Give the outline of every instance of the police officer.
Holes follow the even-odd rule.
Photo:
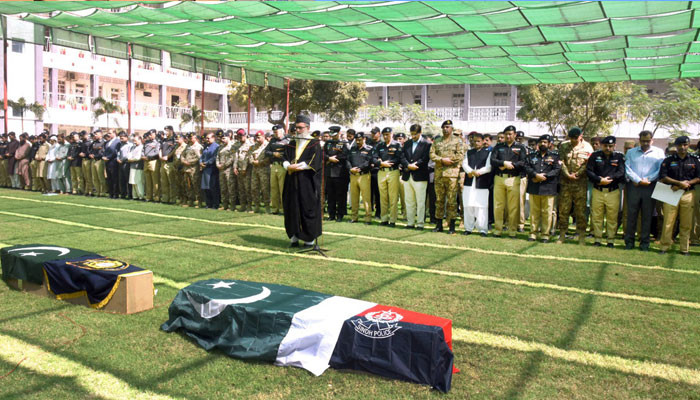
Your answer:
[[[329,127],[330,139],[324,144],[325,178],[325,189],[328,201],[328,209],[329,219],[341,222],[347,211],[347,194],[349,178],[349,172],[347,168],[347,149],[344,141],[339,140],[339,133],[341,129],[338,125]]]
[[[558,154],[548,148],[552,140],[551,135],[541,135],[537,142],[537,151],[529,153],[525,167],[528,180],[527,192],[530,196],[530,209],[531,229],[529,241],[535,241],[540,237],[544,243],[548,242],[552,221],[554,201],[558,188],[558,184],[561,166]]]
[[[558,243],[564,243],[569,223],[569,217],[573,207],[578,236],[579,244],[585,244],[587,221],[586,215],[587,191],[586,166],[589,158],[593,151],[591,145],[583,139],[581,129],[573,126],[568,132],[568,140],[559,145],[559,154],[562,165],[560,184],[560,192],[558,196],[559,206],[559,235]]]
[[[145,139],[143,147],[144,168],[146,199],[148,202],[158,201],[159,189],[159,166],[158,162],[160,153],[160,144],[155,137],[156,129],[151,129],[145,134],[144,139]]]
[[[381,214],[381,206],[379,190],[378,183],[378,176],[379,166],[372,164],[371,171],[371,204],[373,209],[375,213],[375,218],[380,218]],[[381,138],[381,131],[379,127],[375,127],[371,129],[369,137],[365,137],[365,144],[366,144],[373,148],[380,142]]]
[[[95,191],[95,196],[100,197],[106,195],[107,189],[105,173],[105,161],[103,160],[105,143],[102,137],[103,135],[100,129],[93,132],[94,138],[91,145],[88,158],[91,160],[91,171],[92,181]]]
[[[285,134],[283,127],[279,125],[273,125],[272,130],[273,134],[265,150],[265,154],[270,163],[270,192],[272,213],[276,215],[282,212],[283,208],[282,203],[282,196],[286,172],[282,164],[283,160],[284,149],[289,143],[289,139]]]
[[[434,180],[436,199],[436,208],[435,212],[436,226],[433,232],[443,232],[442,220],[446,217],[449,222],[449,234],[455,234],[455,220],[457,217],[457,192],[461,189],[458,180],[462,161],[464,160],[465,148],[464,143],[460,137],[453,134],[453,125],[451,120],[447,120],[442,123],[442,137],[435,140],[430,149],[430,158],[435,164],[435,176]]]
[[[373,160],[373,164],[379,167],[377,178],[380,198],[381,220],[381,225],[388,225],[394,227],[396,223],[398,211],[398,201],[400,181],[400,176],[399,167],[404,162],[404,157],[401,144],[393,139],[392,134],[392,128],[386,127],[381,131],[383,140],[374,147]]]
[[[600,246],[603,233],[603,220],[605,217],[607,228],[607,246],[613,248],[618,225],[618,218],[621,196],[619,186],[624,182],[625,172],[625,162],[623,153],[614,151],[616,140],[615,136],[607,136],[601,142],[602,149],[592,153],[587,162],[586,174],[593,185],[593,189],[591,205],[591,216],[593,224],[595,241],[594,245]]]
[[[520,188],[521,172],[524,168],[528,151],[526,147],[520,143],[516,142],[516,128],[511,125],[504,128],[504,141],[496,145],[491,154],[491,162],[492,168],[495,173],[494,184],[494,215],[495,219],[494,236],[500,237],[504,223],[504,213],[507,209],[509,236],[515,237],[519,222],[520,216],[519,210],[520,206]]]
[[[693,219],[693,211],[697,204],[696,194],[694,188],[700,181],[700,160],[697,156],[689,154],[690,141],[688,136],[680,136],[673,141],[677,149],[676,153],[664,159],[660,167],[659,180],[664,183],[672,186],[673,192],[682,191],[681,198],[676,206],[663,202],[663,212],[664,218],[660,249],[661,254],[666,253],[673,243],[673,232],[675,227],[676,219],[680,219],[679,230],[679,245],[681,254],[687,257],[689,249],[689,242]]]
[[[365,143],[364,132],[357,132],[355,135],[355,142],[348,151],[347,168],[350,173],[351,218],[351,224],[358,221],[360,195],[362,196],[362,200],[365,211],[365,224],[370,225],[371,223],[372,211],[370,202],[371,196],[371,170],[373,151],[372,147]]]
[[[83,157],[80,156],[82,145],[78,132],[71,132],[70,137],[70,146],[67,159],[69,161],[71,181],[72,181],[71,187],[74,194],[82,194],[82,190],[84,186],[82,170],[82,165]]]
[[[93,188],[92,169],[93,159],[89,157],[91,150],[94,136],[83,130],[81,133],[82,138],[79,156],[83,158],[82,164],[83,182],[83,192],[85,196],[92,196]],[[49,189],[48,182],[47,184],[47,190]],[[47,152],[48,154],[48,147]]]
[[[526,210],[526,204],[528,179],[526,171],[523,169],[521,173],[520,194],[520,203],[518,227],[518,232],[524,232],[524,225],[527,219]],[[525,137],[525,132],[518,130],[520,131],[516,131],[516,141],[526,147],[528,156],[533,151]]]
[[[176,202],[177,193],[176,173],[174,169],[174,151],[176,147],[176,142],[173,127],[170,125],[164,127],[164,136],[160,143],[160,152],[159,156],[160,164],[159,176],[160,184],[161,202],[173,204]]]
[[[231,201],[236,188],[232,187],[233,165],[236,156],[233,149],[232,136],[233,132],[229,130],[224,132],[221,137],[222,145],[217,153],[216,160],[216,166],[219,171],[219,179],[221,195],[221,203],[224,210],[229,210],[233,211],[235,208],[235,201]]]

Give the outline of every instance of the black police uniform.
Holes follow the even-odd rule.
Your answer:
[[[528,182],[527,193],[534,195],[553,196],[557,194],[558,190],[558,185],[561,168],[561,164],[557,153],[548,150],[544,155],[539,151],[530,153],[527,158],[525,166],[525,170],[528,178]],[[533,180],[536,174],[544,174],[547,179],[538,183]]]
[[[349,179],[349,170],[347,167],[347,161],[348,153],[344,142],[335,139],[331,139],[325,143],[324,147],[325,177],[325,187],[328,203],[328,211],[329,219],[341,220],[347,212],[347,194]],[[329,161],[329,157],[336,157],[339,161],[336,163]]]

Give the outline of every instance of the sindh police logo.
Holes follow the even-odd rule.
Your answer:
[[[88,270],[115,271],[123,270],[129,267],[129,264],[117,260],[106,258],[101,258],[95,259],[84,260],[76,262],[66,262],[66,264],[76,267]]]
[[[364,321],[361,317],[352,321],[356,331],[364,336],[374,339],[381,339],[393,336],[396,331],[401,328],[398,324],[399,321],[403,319],[403,316],[391,310],[381,310],[367,313],[363,317],[368,321]]]

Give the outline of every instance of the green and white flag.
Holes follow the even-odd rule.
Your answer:
[[[43,267],[45,262],[59,260],[63,260],[76,259],[85,256],[91,256],[100,257],[97,254],[76,249],[64,247],[41,244],[27,244],[7,247],[0,249],[0,259],[2,266],[2,273],[3,279],[15,279],[32,282],[39,285],[43,284],[44,276]]]
[[[278,365],[302,367],[319,376],[327,369],[344,321],[377,304],[369,302],[325,294],[282,285],[233,280],[205,280],[189,285],[178,293],[169,309],[169,320],[161,326],[163,330],[170,332],[180,329],[207,350],[218,348],[231,356],[238,358],[263,360],[273,362]]]

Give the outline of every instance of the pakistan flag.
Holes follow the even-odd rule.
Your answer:
[[[51,261],[76,259],[85,256],[92,256],[99,257],[99,255],[81,250],[70,248],[41,244],[28,244],[8,247],[0,249],[0,258],[2,266],[2,273],[3,279],[16,279],[30,282],[41,285],[44,279],[44,263]]]
[[[302,367],[319,376],[327,369],[341,330],[347,319],[376,305],[369,302],[315,292],[287,286],[236,280],[203,280],[190,285],[180,290],[169,308],[169,320],[162,325],[163,330],[170,332],[180,329],[207,350],[218,348],[234,358],[255,359],[273,362],[278,365]]]

